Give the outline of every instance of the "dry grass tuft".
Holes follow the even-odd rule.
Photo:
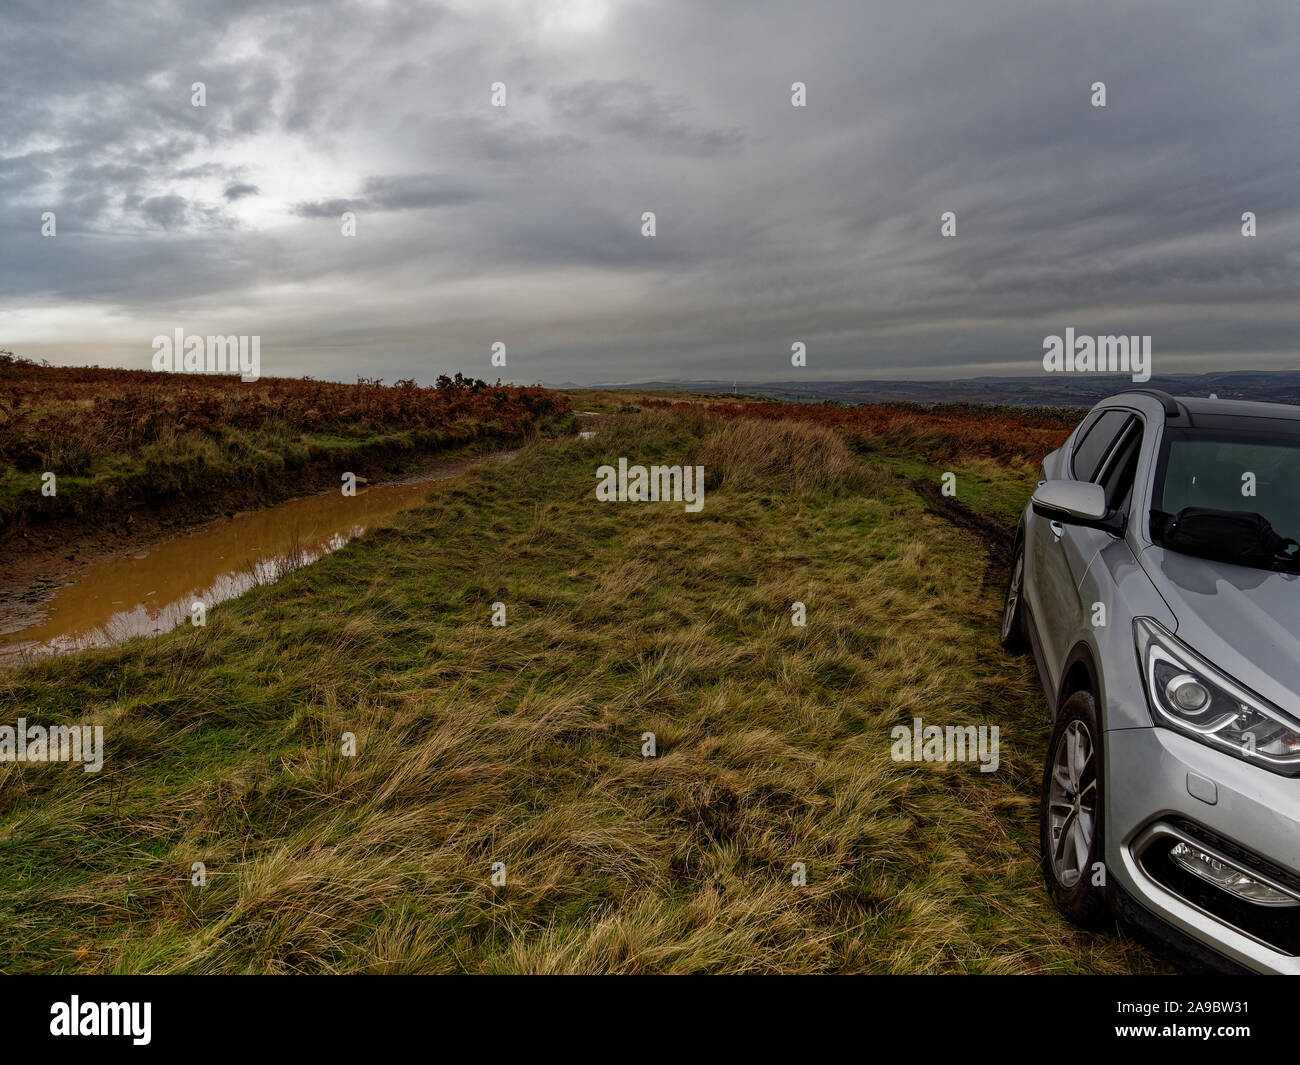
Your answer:
[[[743,489],[772,486],[804,495],[821,491],[837,492],[863,490],[872,480],[870,468],[855,456],[838,433],[821,425],[792,421],[768,421],[746,420],[725,423],[706,438],[700,450],[700,461],[705,467],[706,484],[711,490],[725,486]]]

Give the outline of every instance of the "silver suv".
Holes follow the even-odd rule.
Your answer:
[[[1111,913],[1148,931],[1203,967],[1300,974],[1300,547],[1292,537],[1300,537],[1300,406],[1174,397],[1151,389],[1116,394],[1093,409],[1061,448],[1044,459],[1042,479],[1016,530],[1001,636],[1008,650],[1032,649],[1054,719],[1041,795],[1041,858],[1047,887],[1060,910],[1079,925],[1098,926]]]

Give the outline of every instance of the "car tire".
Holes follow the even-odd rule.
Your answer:
[[[1097,865],[1104,860],[1104,770],[1100,723],[1095,699],[1089,691],[1071,694],[1059,710],[1048,748],[1040,801],[1040,848],[1041,866],[1048,891],[1058,909],[1071,922],[1085,928],[1098,928],[1111,920],[1102,887],[1094,883]]]
[[[1011,566],[1000,629],[1000,642],[1003,648],[1009,652],[1021,654],[1027,651],[1029,646],[1026,636],[1023,603],[1024,564],[1025,554],[1023,541],[1018,541],[1015,548]]]

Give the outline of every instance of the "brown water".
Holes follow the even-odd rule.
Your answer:
[[[457,476],[471,464],[463,461],[433,467],[402,481],[362,486],[350,497],[333,490],[233,516],[130,555],[110,557],[89,565],[55,593],[38,624],[0,637],[0,664],[12,665],[24,659],[111,644],[136,636],[165,632],[190,619],[194,602],[203,603],[204,610],[320,558],[401,511],[421,504],[429,493],[431,483]],[[512,452],[492,457],[504,460]]]

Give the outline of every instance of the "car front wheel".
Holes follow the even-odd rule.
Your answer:
[[[1101,731],[1095,699],[1085,690],[1071,695],[1059,710],[1048,750],[1041,796],[1040,838],[1041,864],[1049,893],[1059,910],[1072,922],[1084,927],[1096,927],[1106,922],[1108,913],[1104,897],[1103,833],[1104,823]]]

